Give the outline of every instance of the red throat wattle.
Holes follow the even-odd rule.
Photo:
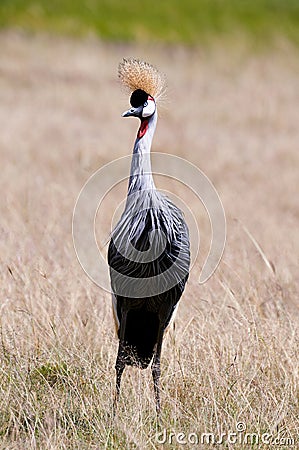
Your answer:
[[[137,138],[139,139],[143,137],[148,129],[148,121],[149,120],[146,119],[142,120],[140,127],[137,134]]]

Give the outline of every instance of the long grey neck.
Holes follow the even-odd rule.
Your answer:
[[[157,109],[154,114],[149,118],[143,119],[140,126],[135,143],[132,157],[130,177],[128,191],[128,195],[139,190],[155,190],[155,184],[152,176],[150,155],[151,145],[157,122]]]

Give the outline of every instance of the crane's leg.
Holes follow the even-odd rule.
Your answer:
[[[116,388],[115,403],[115,407],[117,404],[119,399],[120,391],[121,379],[125,366],[125,364],[123,358],[123,352],[121,348],[121,344],[119,344],[119,349],[115,367],[116,371]]]
[[[121,379],[125,366],[125,347],[124,349],[125,343],[125,334],[127,314],[127,310],[122,310],[122,316],[120,326],[119,345],[115,368],[116,370],[116,389],[113,407],[113,415],[115,415],[119,398],[120,392]]]
[[[160,323],[158,333],[157,343],[153,361],[152,366],[151,366],[154,385],[155,398],[156,402],[156,412],[158,417],[159,417],[161,409],[160,400],[160,373],[161,375],[160,366],[160,361],[162,345],[164,329],[161,323],[160,321]]]

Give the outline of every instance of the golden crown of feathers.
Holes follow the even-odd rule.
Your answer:
[[[138,89],[141,89],[153,97],[156,101],[161,99],[166,89],[166,77],[153,66],[149,63],[132,58],[126,59],[125,58],[119,63],[118,72],[119,78],[122,82],[130,91],[134,91]]]

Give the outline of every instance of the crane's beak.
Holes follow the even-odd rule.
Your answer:
[[[142,105],[138,107],[132,107],[128,110],[123,113],[122,116],[123,117],[127,117],[131,116],[135,117],[139,117],[142,112],[143,108],[143,105]]]

